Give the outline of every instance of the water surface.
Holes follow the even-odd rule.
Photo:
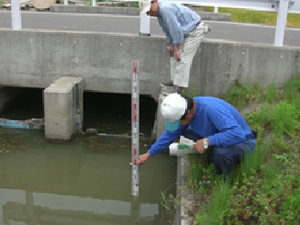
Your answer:
[[[131,194],[131,168],[129,164],[131,157],[131,139],[78,135],[69,143],[52,143],[45,140],[43,132],[0,129],[1,142],[0,167],[0,224],[9,225],[61,224],[68,225],[85,224],[121,225],[130,224],[171,224],[174,214],[163,207],[161,193],[168,195],[175,192],[176,172],[176,159],[165,154],[157,155],[140,168],[140,197],[134,200]],[[146,151],[147,143],[141,140],[141,151]]]
[[[64,143],[50,142],[45,140],[43,131],[4,129],[0,127],[0,224],[7,225],[124,225],[140,224],[167,225],[172,223],[174,212],[165,209],[162,205],[162,192],[166,195],[175,194],[176,184],[176,158],[163,153],[153,157],[140,168],[140,193],[139,198],[135,199],[131,196],[131,167],[129,163],[131,159],[131,137],[131,96],[93,93],[84,93],[84,118],[83,131],[88,128],[96,128],[99,133],[113,134],[127,136],[127,138],[114,138],[110,136],[99,136],[75,135],[71,141]],[[43,117],[43,98],[41,89],[26,90],[24,94],[19,97],[12,106],[1,113],[3,118],[18,120]],[[153,127],[156,108],[156,104],[153,99],[141,97],[140,108],[140,153],[145,153],[151,144],[149,139]]]

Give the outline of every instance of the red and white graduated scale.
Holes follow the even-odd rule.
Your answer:
[[[139,84],[137,68],[137,61],[133,61],[133,66],[132,87],[132,196],[138,196],[139,194],[139,165],[137,165],[137,162],[139,158]]]

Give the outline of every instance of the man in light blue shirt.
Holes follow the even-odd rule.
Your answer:
[[[169,84],[173,85],[180,90],[182,88],[187,88],[189,84],[189,79],[190,69],[194,57],[200,44],[204,37],[204,26],[199,15],[189,8],[178,3],[174,3],[154,0],[140,0],[139,3],[141,15],[145,13],[150,16],[157,17],[159,23],[166,36],[166,40],[169,45],[168,48],[168,53],[170,57],[170,69],[171,81]]]
[[[256,143],[255,136],[242,116],[233,106],[221,99],[207,96],[190,98],[184,97],[176,93],[168,95],[163,101],[161,105],[161,112],[163,117],[166,121],[165,126],[166,129],[159,138],[146,153],[139,156],[138,164],[142,164],[152,156],[161,152],[177,139],[181,134],[195,142],[194,148],[201,154],[205,153],[210,145],[213,150],[213,156],[212,161],[215,165],[216,170],[220,174],[228,174],[235,164],[245,157],[247,151],[253,152]]]

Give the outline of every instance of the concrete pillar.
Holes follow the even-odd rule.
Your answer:
[[[172,93],[176,93],[176,89],[173,85],[172,87],[166,86],[162,84],[160,84],[160,88],[161,87],[158,99],[158,104],[156,116],[156,139],[158,139],[165,129],[165,121],[163,117],[162,116],[161,109],[161,105],[164,99],[167,95]]]
[[[80,131],[82,126],[83,120],[83,79],[80,77],[61,77],[44,90],[44,105],[45,127],[45,135],[46,139],[63,140],[70,140],[72,136],[79,129],[75,127],[80,125]],[[78,99],[75,97],[78,96]],[[75,91],[79,91],[76,93]]]

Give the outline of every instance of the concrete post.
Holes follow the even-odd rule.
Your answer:
[[[175,86],[166,86],[161,83],[160,86],[160,91],[158,99],[158,104],[156,116],[156,138],[157,140],[164,131],[165,129],[165,120],[162,116],[161,109],[161,105],[166,96],[167,96],[172,93],[177,93]]]
[[[81,130],[83,119],[83,79],[80,77],[61,77],[44,90],[44,101],[45,131],[45,135],[46,139],[61,140],[70,140],[73,134],[79,130],[75,127],[78,126],[78,116],[80,117],[79,121]],[[79,93],[75,94],[75,86]],[[79,105],[80,110],[78,110],[78,101]],[[78,99],[75,98],[78,96]]]

